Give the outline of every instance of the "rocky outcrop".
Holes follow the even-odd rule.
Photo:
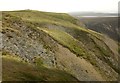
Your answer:
[[[53,52],[55,51],[50,50],[49,47],[46,46],[50,43],[53,45],[51,46],[55,46],[55,43],[52,38],[51,38],[46,34],[44,32],[35,30],[31,28],[28,28],[28,27],[21,24],[19,26],[17,23],[13,23],[15,24],[11,24],[15,26],[13,27],[4,27],[3,25],[2,35],[3,33],[2,38],[3,45],[2,48],[3,52],[8,52],[16,55],[19,56],[25,60],[29,62],[32,62],[34,59],[34,57],[38,56],[42,58],[43,63],[48,66],[51,67],[55,65],[55,59],[54,54]],[[45,44],[46,43],[48,44]]]

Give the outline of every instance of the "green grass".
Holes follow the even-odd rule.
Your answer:
[[[40,57],[36,56],[38,57],[34,57],[34,64],[38,66],[36,67],[39,67],[43,66],[43,63]]]
[[[2,12],[0,10],[0,21],[2,21]]]
[[[79,56],[83,56],[86,55],[85,50],[84,52],[83,47],[79,42],[79,41],[74,38],[70,35],[63,31],[55,29],[51,29],[39,28],[41,30],[45,32],[55,39],[57,41],[64,46],[68,48],[77,55]]]
[[[118,49],[118,53],[120,54],[120,46]]]
[[[2,77],[3,81],[76,81],[78,80],[71,75],[63,71],[55,69],[49,69],[43,66],[39,66],[39,67],[36,65],[28,63],[30,64],[26,63],[28,62],[24,63],[26,62],[21,62],[21,59],[19,57],[15,57],[14,55],[14,57],[10,55],[6,55],[5,57],[3,54],[2,58],[3,70],[2,75],[4,76]]]
[[[108,57],[110,57],[109,53],[110,55],[109,51],[110,53],[110,51],[104,49],[104,48],[97,45],[98,49],[102,52],[101,53]]]
[[[69,25],[71,23],[76,23],[76,19],[75,19],[70,16],[66,14],[62,13],[58,14],[60,13],[49,13],[45,12],[31,11],[16,11],[14,12],[3,12],[9,14],[10,14],[10,15],[19,17],[23,19],[24,20],[35,22],[43,23],[43,22],[47,23],[62,24],[64,24],[62,23],[66,24],[68,23],[63,23],[66,22],[68,22]]]
[[[118,43],[118,52],[120,55],[120,43]]]
[[[85,29],[84,27],[79,27],[81,26],[77,25],[77,22],[78,20],[74,18],[67,14],[63,13],[58,13],[44,12],[29,10],[23,10],[21,11],[17,11],[5,12],[2,14],[7,14],[14,17],[14,20],[16,16],[19,17],[15,19],[21,18],[23,21],[30,22],[31,22],[33,27],[43,27],[47,24],[58,25],[58,26],[62,26],[69,29],[76,29],[82,31],[84,31],[88,33],[93,35],[94,36],[98,38],[100,38],[101,34],[96,32],[89,29]],[[31,24],[30,25],[31,27]]]

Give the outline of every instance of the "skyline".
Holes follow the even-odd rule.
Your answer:
[[[23,10],[27,9],[36,10],[50,12],[68,13],[69,12],[95,12],[110,13],[117,13],[118,11],[118,4],[119,0],[91,0],[93,1],[87,0],[80,0],[72,1],[74,0],[68,1],[62,0],[56,1],[58,0],[50,0],[44,1],[46,0],[28,0],[30,1],[26,0],[27,1],[23,0],[18,0],[20,1],[14,0],[0,0],[0,11],[8,11],[19,10]]]

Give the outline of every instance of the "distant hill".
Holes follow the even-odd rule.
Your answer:
[[[90,12],[70,12],[69,14],[74,16],[77,17],[87,17],[85,16],[92,17],[118,17],[118,14],[116,13],[102,13]]]
[[[108,35],[108,36],[117,41],[120,41],[120,32],[119,34],[120,30],[118,27],[118,17],[78,17],[80,18],[76,17],[77,18],[86,25],[86,27],[90,29],[101,33],[104,34]]]

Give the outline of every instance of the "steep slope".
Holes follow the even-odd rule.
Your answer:
[[[90,29],[101,33],[104,34],[108,35],[110,37],[115,40],[119,40],[120,42],[119,38],[120,40],[120,32],[119,34],[120,30],[118,28],[118,19],[120,18],[116,17],[92,17],[94,18],[90,17],[92,18],[86,17],[81,17],[77,18],[81,20],[80,21],[84,23],[86,26],[86,27]]]
[[[113,52],[114,51],[110,49],[109,43],[108,45],[106,41],[105,43],[106,36],[96,32],[89,29],[84,28],[84,24],[83,24],[76,19],[66,14],[56,13],[51,13],[43,12],[28,10],[24,10],[20,11],[3,12],[2,25],[2,32],[3,43],[2,50],[3,54],[7,54],[18,56],[24,61],[31,64],[32,63],[41,62],[44,67],[52,69],[56,69],[64,71],[71,74],[77,79],[80,81],[99,81],[106,80],[108,81],[113,80],[117,80],[118,75],[119,71],[117,63],[118,59],[117,60],[118,55]],[[40,57],[40,61],[36,61],[36,57]],[[66,75],[69,77],[68,73]],[[5,69],[6,71],[6,67],[4,67]],[[10,80],[8,79],[6,78],[6,80]],[[71,79],[68,80],[71,81]]]
[[[7,54],[2,56],[3,64],[3,81],[22,81],[20,80],[25,81],[54,81],[52,80],[57,81],[79,81],[71,75],[66,72],[55,69],[50,69],[43,66],[42,67],[42,63],[40,63],[40,59],[39,58],[39,62],[38,62],[34,65],[35,64],[30,64],[26,62],[25,62],[20,58],[12,55],[12,56]],[[52,75],[54,76],[51,76]]]

